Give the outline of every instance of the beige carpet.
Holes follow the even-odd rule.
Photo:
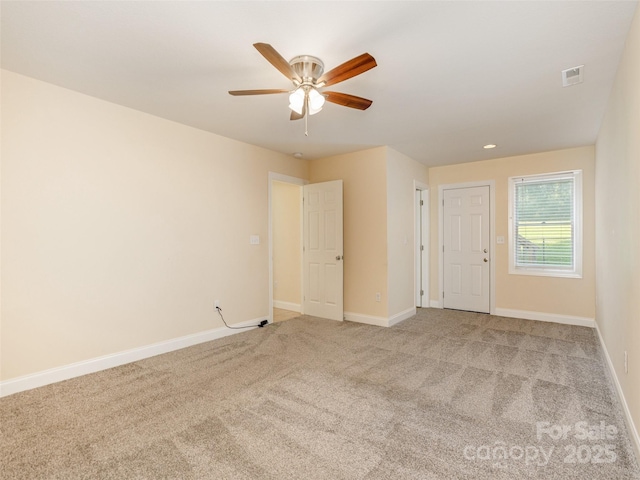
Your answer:
[[[390,329],[302,317],[124,366],[0,399],[0,479],[29,479],[451,479],[640,479],[640,473],[631,449],[620,408],[607,375],[595,332],[591,329],[459,312],[425,309],[416,316]]]
[[[277,323],[295,318],[300,316],[300,313],[284,309],[277,308],[273,308],[273,323]]]

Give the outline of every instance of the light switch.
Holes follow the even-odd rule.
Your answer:
[[[259,235],[251,235],[250,238],[250,244],[252,245],[256,245],[260,244],[260,239]]]
[[[503,236],[497,236],[496,241],[497,244],[504,244],[505,242],[505,237]]]

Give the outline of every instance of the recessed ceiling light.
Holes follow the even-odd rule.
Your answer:
[[[491,149],[496,148],[497,145],[493,144],[488,144],[483,146],[484,149]]]
[[[303,156],[304,155],[300,152],[297,152],[293,153],[293,155],[295,158],[302,158]]]

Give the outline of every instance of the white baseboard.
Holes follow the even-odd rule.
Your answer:
[[[388,327],[388,319],[385,317],[372,316],[363,314],[359,314],[350,312],[344,312],[344,319],[349,321],[384,327]]]
[[[300,313],[301,313],[301,306],[302,305],[289,302],[274,300],[273,303],[274,308],[277,308],[295,312]]]
[[[495,308],[495,315],[499,316],[523,319],[534,320],[587,327],[595,328],[595,320],[592,318],[538,312],[518,310],[499,308]]]
[[[530,311],[500,308],[495,308],[494,315],[521,319],[534,320],[589,327],[594,328],[596,324],[594,318],[583,317]],[[442,310],[443,306],[439,300],[430,300],[430,308],[438,308]]]
[[[606,361],[606,363],[613,379],[617,394],[624,411],[626,423],[630,434],[637,460],[640,461],[640,436],[636,427],[617,375],[614,366],[599,328],[596,321],[595,327]]]
[[[416,307],[413,307],[398,313],[392,316],[388,320],[388,326],[390,327],[395,325],[415,315],[416,315]]]
[[[389,317],[389,318],[349,312],[344,312],[344,318],[345,320],[377,326],[386,327],[390,327],[402,321],[407,319],[416,314],[416,308],[414,307]]]
[[[116,353],[102,356],[78,362],[7,380],[0,382],[0,397],[6,396],[88,374],[93,373],[169,352],[250,330],[249,328],[240,330],[229,329],[224,327],[214,329]],[[242,327],[257,324],[266,317],[264,317],[235,324],[231,326]]]

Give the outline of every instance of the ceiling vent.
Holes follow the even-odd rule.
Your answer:
[[[564,87],[575,85],[583,82],[583,76],[584,64],[579,66],[573,67],[562,71],[562,82]]]

